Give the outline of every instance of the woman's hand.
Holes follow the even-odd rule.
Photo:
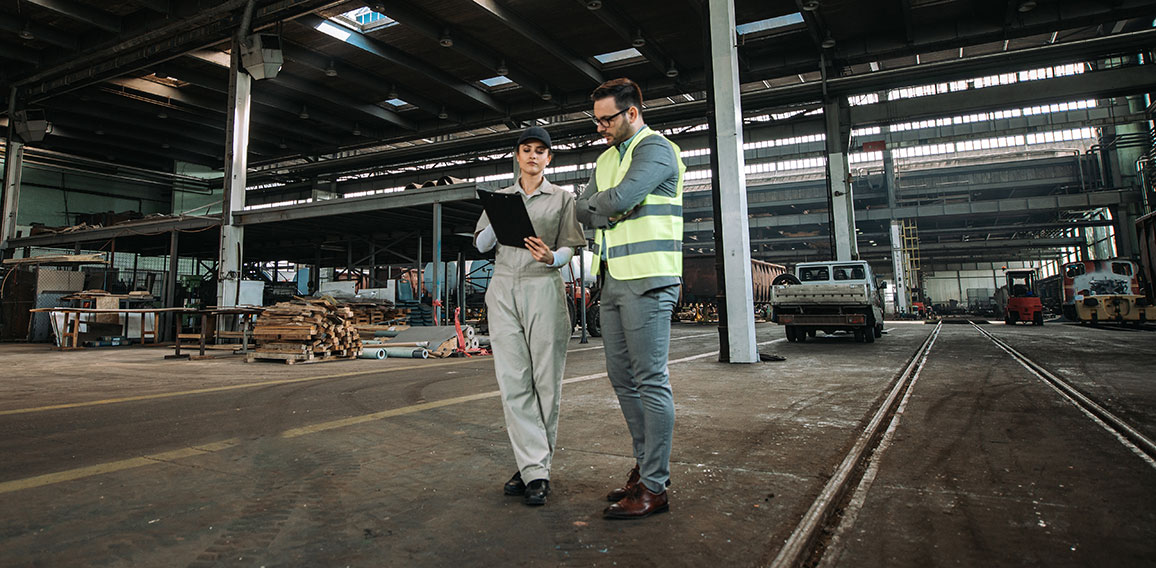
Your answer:
[[[554,262],[553,252],[539,237],[526,237],[524,240],[526,247],[536,260],[549,265]]]

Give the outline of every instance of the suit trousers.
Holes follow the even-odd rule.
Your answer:
[[[677,283],[641,292],[628,281],[617,280],[607,273],[604,277],[600,313],[605,356],[609,379],[616,393],[632,439],[633,452],[639,466],[641,482],[654,493],[662,493],[669,479],[671,445],[674,421],[674,405],[667,364],[669,350],[671,317],[680,291]]]
[[[560,391],[571,327],[565,301],[564,284],[557,271],[544,275],[495,275],[487,289],[486,298],[488,323],[496,375],[498,380],[505,420],[516,463],[525,483],[538,479],[548,479],[556,440],[560,407]]]

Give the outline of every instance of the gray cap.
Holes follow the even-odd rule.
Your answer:
[[[551,140],[549,134],[544,128],[538,126],[534,126],[524,130],[519,137],[516,145],[519,146],[526,141],[532,139],[541,141],[548,149],[551,148]]]

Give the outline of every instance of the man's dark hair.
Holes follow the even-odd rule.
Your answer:
[[[633,106],[642,111],[642,95],[639,86],[629,78],[618,78],[604,82],[591,93],[591,101],[597,101],[609,97],[614,97],[617,110],[623,110]]]

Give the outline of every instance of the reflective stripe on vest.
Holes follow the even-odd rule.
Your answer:
[[[650,193],[630,215],[610,228],[595,231],[595,241],[591,250],[600,259],[605,248],[607,268],[616,279],[626,280],[658,276],[682,276],[682,239],[683,235],[682,194],[685,169],[678,146],[664,138],[671,146],[676,158],[678,175],[674,198]],[[647,137],[658,134],[648,127],[640,131],[620,161],[618,149],[614,147],[608,149],[597,159],[595,176],[599,191],[604,191],[619,184],[629,169],[634,149]],[[601,269],[597,261],[592,269],[595,274]]]

